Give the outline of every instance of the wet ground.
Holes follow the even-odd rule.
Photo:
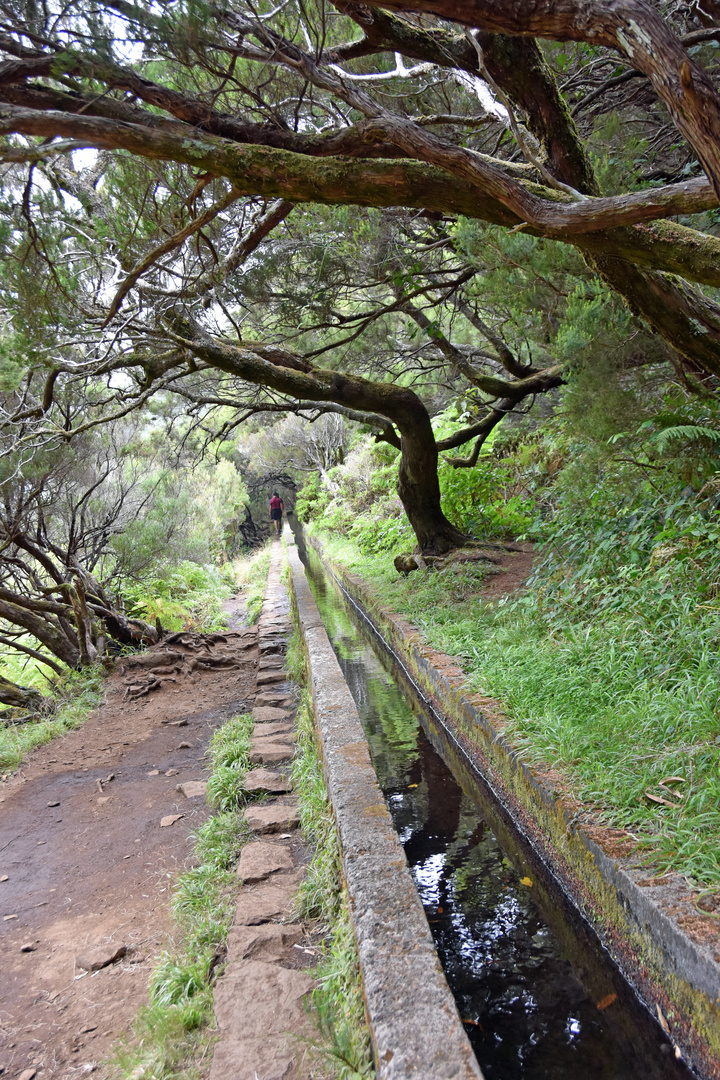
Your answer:
[[[117,673],[108,680],[105,703],[79,728],[35,751],[20,770],[0,785],[0,1076],[17,1077],[23,1070],[36,1068],[38,1080],[102,1073],[97,1064],[110,1054],[114,1041],[126,1034],[132,1016],[146,997],[149,972],[172,932],[168,901],[173,881],[189,864],[192,834],[209,814],[203,798],[185,798],[176,785],[208,775],[204,755],[212,732],[254,698],[257,652],[246,635],[239,650],[238,638],[215,642],[208,651],[224,666],[178,671],[156,691],[134,701],[125,695],[130,676]],[[80,966],[90,950],[111,953],[123,945],[127,952],[117,961],[95,972]],[[242,626],[242,601],[227,602],[234,630]],[[161,826],[162,819],[177,816],[173,824]]]

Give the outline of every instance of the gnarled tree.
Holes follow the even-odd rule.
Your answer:
[[[337,409],[401,448],[398,490],[423,552],[444,551],[465,537],[441,512],[437,457],[474,439],[474,450],[457,465],[472,465],[488,433],[509,411],[560,384],[564,370],[549,353],[540,362],[511,348],[462,293],[477,271],[458,255],[445,223],[459,216],[571,245],[665,344],[669,358],[699,392],[712,392],[720,372],[720,308],[701,286],[720,286],[720,241],[714,232],[720,180],[720,105],[711,49],[720,28],[688,10],[666,22],[643,0],[587,6],[567,0],[506,5],[480,0],[325,6],[287,5],[266,12],[240,0],[218,7],[159,3],[150,12],[118,0],[85,12],[80,3],[32,10],[6,21],[0,43],[8,58],[0,68],[0,121],[8,192],[21,192],[18,213],[27,235],[21,250],[6,242],[11,257],[47,279],[46,378],[27,377],[22,401],[6,421],[24,437],[51,438],[141,405],[157,392],[180,393],[196,411],[232,408],[238,420],[257,411]],[[259,315],[243,295],[243,276],[280,256],[298,204],[414,208],[426,227],[420,269],[375,284],[365,313],[359,301],[300,324]],[[433,347],[450,383],[473,395],[475,414],[449,437],[436,439],[426,404],[402,348],[381,374],[344,367],[345,347],[389,314],[412,321]],[[588,118],[603,100],[615,112],[651,127],[656,148],[623,191],[603,193],[582,138],[590,133]],[[71,423],[57,414],[55,389],[67,381],[105,377],[108,392]],[[438,304],[450,305],[485,345],[468,350],[440,325]],[[559,53],[537,39],[580,43],[562,63],[569,73],[565,97],[558,88]],[[101,152],[88,168],[69,168],[65,158],[83,147]],[[427,264],[426,254],[438,244],[451,258],[441,265]],[[19,328],[22,289],[5,298]],[[615,88],[636,79],[637,92],[618,100]],[[61,343],[48,330],[53,321],[66,328]]]

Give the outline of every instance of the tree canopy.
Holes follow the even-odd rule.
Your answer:
[[[373,3],[155,3],[147,9],[125,2],[42,4],[5,4],[0,35],[0,122],[4,201],[2,302],[7,315],[2,351],[5,450],[16,458],[37,444],[66,441],[163,395],[181,399],[197,425],[225,439],[252,414],[343,414],[399,450],[398,491],[422,551],[444,551],[467,538],[442,512],[437,474],[438,455],[472,444],[453,464],[471,468],[494,426],[560,385],[583,351],[568,330],[568,313],[595,326],[612,323],[616,353],[626,365],[663,364],[695,395],[714,394],[720,370],[720,237],[720,99],[716,90],[720,16],[715,4],[580,3],[564,0]],[[442,438],[433,430],[432,415],[455,400],[457,423]]]

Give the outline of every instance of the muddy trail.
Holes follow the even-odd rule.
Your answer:
[[[173,882],[189,863],[192,834],[209,814],[201,788],[183,786],[207,778],[206,748],[214,729],[250,705],[256,692],[257,632],[244,626],[244,604],[238,597],[225,604],[231,623],[228,633],[211,635],[175,634],[144,656],[129,659],[108,679],[104,703],[77,729],[33,752],[22,767],[0,785],[0,925],[2,960],[0,987],[0,1076],[5,1077],[75,1077],[103,1071],[99,1063],[107,1058],[115,1041],[127,1033],[132,1016],[146,999],[149,973],[172,933],[169,902]]]

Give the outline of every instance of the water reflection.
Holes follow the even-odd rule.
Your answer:
[[[587,945],[574,952],[566,937],[561,941],[539,909],[532,885],[513,866],[484,818],[478,801],[464,792],[430,742],[382,655],[350,618],[338,589],[326,577],[313,552],[309,559],[299,546],[310,582],[330,638],[363,721],[377,775],[423,903],[445,973],[472,1044],[487,1080],[574,1080],[579,1070],[585,1080],[674,1080],[692,1075],[672,1055],[672,1049],[610,968],[599,949],[589,968]],[[598,985],[617,989],[618,998],[608,1009],[597,1009]]]

